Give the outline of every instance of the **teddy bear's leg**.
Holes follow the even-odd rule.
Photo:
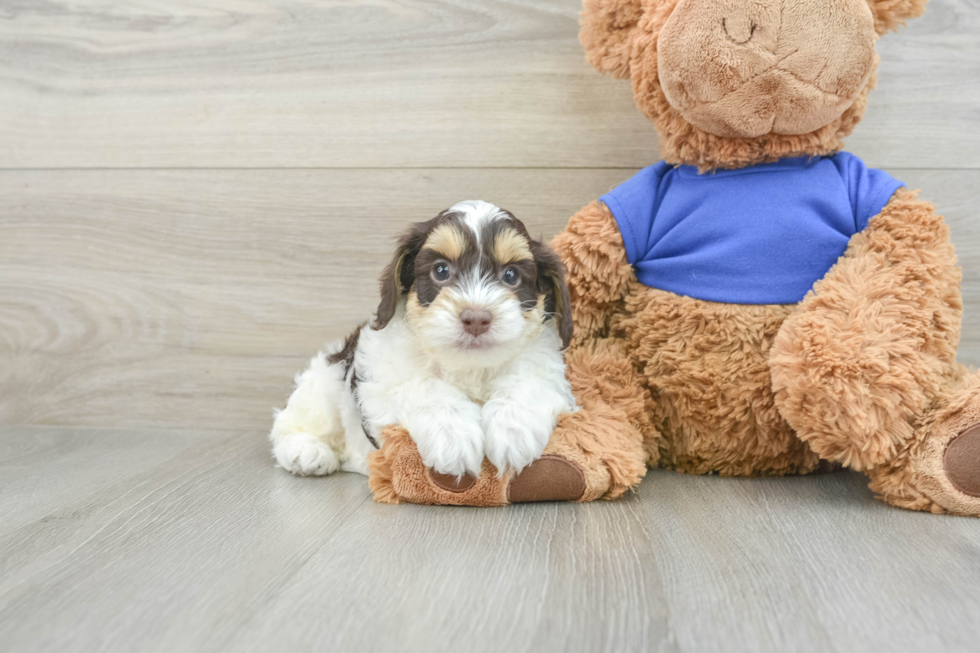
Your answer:
[[[893,505],[909,509],[976,516],[980,516],[980,375],[973,373],[966,376],[938,398],[920,420],[912,437],[893,459],[868,471],[872,481],[870,487],[881,498]]]
[[[973,450],[972,437],[953,439],[971,421],[976,384],[955,361],[962,315],[962,302],[959,287],[961,277],[946,225],[930,204],[916,200],[916,193],[900,189],[866,230],[853,238],[845,255],[781,326],[770,355],[773,388],[780,413],[808,445],[823,458],[872,473],[876,490],[890,501],[909,507],[970,511],[961,504],[934,497],[927,503],[917,481],[941,476],[930,472],[942,457],[936,452],[950,442],[951,460]]]
[[[621,342],[615,339],[602,339],[571,349],[567,355],[568,373],[572,388],[581,409],[574,413],[563,415],[545,454],[554,453],[576,463],[586,474],[586,490],[578,500],[586,501],[598,498],[614,499],[639,483],[649,466],[655,466],[659,459],[659,434],[651,422],[651,399],[625,353]]]
[[[599,341],[567,353],[568,373],[581,410],[561,416],[542,457],[517,475],[498,477],[496,468],[485,460],[479,477],[452,478],[436,474],[425,467],[407,431],[395,425],[385,430],[383,447],[369,456],[370,473],[369,482],[377,501],[388,503],[409,502],[427,504],[492,506],[543,500],[585,501],[616,498],[638,483],[644,474],[648,460],[656,463],[656,437],[648,418],[648,396],[617,342]]]
[[[914,194],[900,189],[865,231],[853,237],[846,253],[780,326],[769,359],[778,410],[803,440],[822,457],[862,471],[889,461],[913,435],[915,422],[960,374],[955,359],[962,315],[962,301],[959,289],[961,276],[946,226],[930,204],[916,200]]]

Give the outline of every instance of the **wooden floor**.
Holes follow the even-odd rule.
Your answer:
[[[123,430],[22,427],[3,429],[0,442],[0,649],[7,651],[458,651],[842,651],[976,651],[980,578],[980,520],[904,512],[874,502],[861,475],[849,473],[787,479],[723,479],[651,471],[637,494],[613,503],[519,505],[502,510],[378,505],[372,501],[362,476],[343,474],[327,479],[297,479],[271,466],[260,432]]]
[[[580,207],[658,158],[654,130],[633,106],[629,83],[602,78],[587,66],[576,37],[578,0],[173,0],[0,2],[0,652],[296,650],[363,651],[977,651],[980,638],[980,521],[903,512],[875,502],[859,474],[764,480],[694,478],[653,470],[635,495],[614,503],[529,505],[489,510],[376,505],[360,476],[296,479],[273,467],[264,442],[273,407],[284,403],[293,374],[313,352],[372,313],[376,280],[398,230],[464,198],[484,198],[511,209],[537,234],[549,237]],[[967,364],[980,362],[980,0],[931,0],[926,16],[880,41],[878,89],[847,149],[919,189],[947,217],[964,271],[965,317],[960,357]]]

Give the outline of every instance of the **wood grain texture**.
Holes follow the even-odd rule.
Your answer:
[[[859,474],[759,480],[688,477],[652,470],[636,494],[614,503],[525,505],[493,510],[377,505],[359,475],[300,480],[272,466],[265,438],[273,406],[284,403],[292,375],[325,340],[340,336],[374,311],[376,279],[398,230],[463,198],[483,197],[513,210],[536,234],[553,235],[575,210],[657,159],[654,130],[633,106],[629,83],[602,78],[587,66],[576,36],[579,0],[202,0],[105,2],[0,0],[0,652],[68,651],[571,651],[975,651],[980,629],[980,521],[903,512],[875,502]],[[931,0],[926,16],[880,42],[879,85],[848,149],[923,191],[948,218],[964,271],[965,316],[961,360],[980,364],[980,0]]]
[[[579,0],[484,1],[364,0],[184,0],[177,2],[82,3],[52,0],[0,3],[0,168],[190,167],[643,167],[656,159],[656,136],[633,105],[629,83],[602,78],[587,65],[576,37]],[[976,0],[931,0],[927,14],[899,34],[882,38],[879,83],[866,119],[848,146],[875,167],[980,167],[980,84],[980,3]]]
[[[536,235],[553,236],[573,212],[631,174],[630,170],[436,170],[214,171],[0,171],[0,423],[183,428],[267,428],[273,406],[284,403],[292,377],[326,341],[341,337],[372,314],[377,302],[376,279],[389,257],[394,236],[411,221],[426,219],[463,197],[485,197],[513,210]],[[980,288],[980,171],[891,171],[935,201],[951,225],[965,275],[966,318],[960,357],[969,364],[980,363]]]
[[[261,432],[198,432],[163,447],[156,432],[10,427],[0,430],[0,451],[18,455],[0,460],[5,503],[31,503],[31,519],[0,523],[0,632],[5,652],[230,650],[431,651],[691,651],[974,651],[980,626],[974,617],[980,608],[980,520],[898,511],[873,500],[862,476],[848,473],[783,479],[723,479],[652,471],[637,494],[612,503],[521,505],[497,510],[374,505],[362,476],[342,474],[324,479],[295,478],[271,466]],[[109,450],[125,475],[79,484],[73,495],[53,483],[38,483],[54,462],[105,471]]]

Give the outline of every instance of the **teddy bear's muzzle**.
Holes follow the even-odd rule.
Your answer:
[[[666,98],[690,123],[714,135],[726,137],[759,137],[768,134],[807,134],[837,119],[854,101],[867,84],[876,64],[874,20],[866,0],[824,0],[820,2],[797,3],[780,0],[681,0],[657,37],[658,74]]]

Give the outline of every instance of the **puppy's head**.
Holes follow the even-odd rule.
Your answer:
[[[407,321],[425,349],[446,365],[489,366],[505,361],[552,323],[566,348],[572,335],[569,294],[564,281],[562,262],[547,246],[531,238],[523,224],[510,213],[486,202],[468,201],[457,204],[429,221],[413,225],[402,235],[394,258],[381,277],[381,299],[374,326],[381,329],[393,318],[401,302],[405,300]]]

